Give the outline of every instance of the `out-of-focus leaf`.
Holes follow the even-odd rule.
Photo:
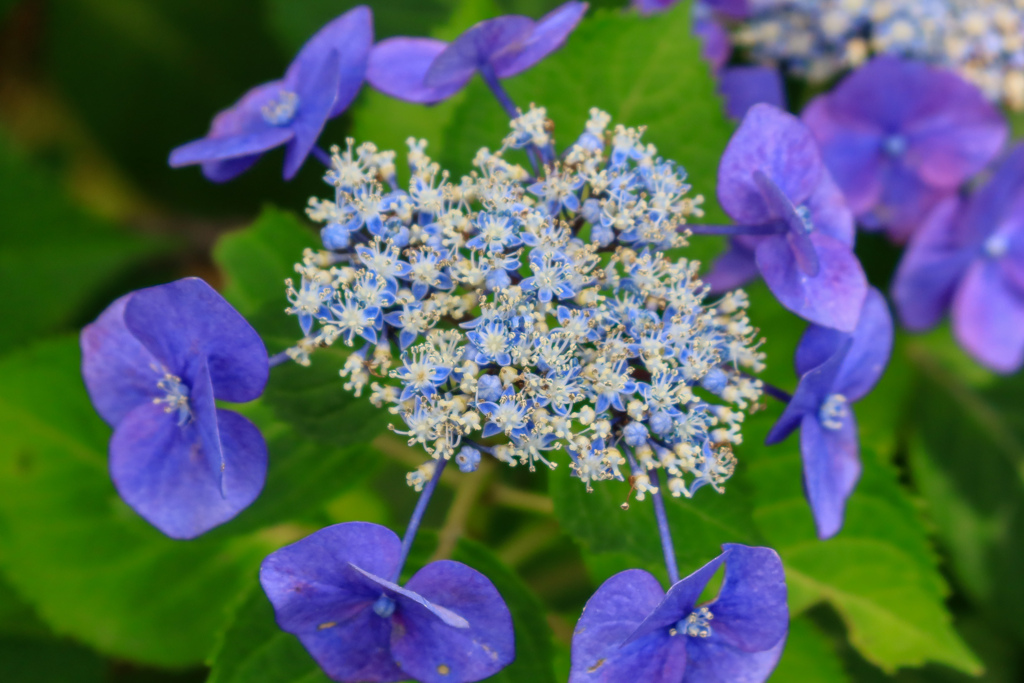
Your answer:
[[[556,136],[561,147],[569,146],[582,131],[590,108],[596,106],[611,114],[615,123],[648,127],[643,140],[654,143],[663,157],[677,161],[687,170],[693,193],[705,196],[709,222],[724,218],[716,208],[715,189],[718,162],[734,126],[725,117],[707,64],[700,58],[698,41],[691,35],[689,2],[652,18],[614,11],[597,12],[583,21],[561,49],[525,73],[504,83],[515,102],[524,109],[532,102],[547,109],[556,126]],[[448,128],[441,165],[459,173],[469,171],[469,164],[479,147],[497,148],[508,131],[508,118],[478,77],[469,87],[468,94]],[[713,239],[699,242],[709,251],[720,243]]]
[[[321,670],[295,636],[279,629],[275,621],[273,608],[256,582],[237,607],[226,630],[221,634],[208,661],[211,671],[207,683],[326,683],[330,680]]]
[[[137,187],[181,213],[192,211],[236,216],[241,212],[255,212],[263,202],[274,200],[286,206],[303,207],[310,186],[323,171],[315,161],[309,162],[294,184],[282,183],[282,152],[276,149],[240,178],[221,186],[205,180],[196,167],[175,170],[166,165],[172,148],[205,135],[214,113],[230,105],[255,85],[281,77],[292,55],[282,51],[264,26],[262,10],[248,0],[147,0],[65,0],[46,7],[46,55],[51,72],[63,95],[89,131]]]
[[[0,575],[0,634],[17,635],[45,636],[49,633],[48,629],[37,617],[31,607],[16,593],[14,588]]]
[[[1019,408],[1024,382],[1020,375],[999,379],[979,388],[970,383],[922,345],[915,343],[910,356],[919,374],[914,388],[913,427],[909,459],[914,483],[926,501],[929,517],[935,524],[956,577],[971,598],[998,623],[1010,629],[1019,637],[1024,637],[1024,586],[1019,579],[1024,560],[1024,419]]]
[[[130,270],[135,270],[167,246],[163,242],[128,233],[86,213],[74,206],[62,193],[61,183],[20,154],[5,135],[0,135],[0,289],[8,294],[0,301],[0,352],[32,341],[39,335],[70,324],[80,316],[83,308],[94,304],[93,298]]]
[[[268,28],[287,53],[295,52],[325,23],[358,5],[368,5],[374,12],[374,36],[377,40],[396,35],[407,35],[416,36],[427,35],[447,20],[454,7],[458,5],[457,0],[388,0],[384,2],[349,0],[268,0],[266,7]]]
[[[296,319],[285,314],[284,278],[295,276],[294,263],[301,261],[303,248],[315,245],[315,236],[295,215],[268,207],[256,222],[247,228],[224,236],[214,250],[214,258],[229,281],[225,295],[247,315],[273,352],[290,345],[301,337]],[[337,372],[343,367],[349,349],[339,340],[335,347],[314,352],[310,368],[288,362],[273,369],[264,400],[278,418],[295,427],[300,434],[326,444],[347,446],[371,439],[385,426],[388,414],[372,406],[365,396],[357,398],[342,388],[344,382]]]
[[[791,620],[786,645],[779,663],[770,680],[774,683],[843,683],[849,680],[843,668],[841,660],[833,650],[828,638],[820,632],[813,622],[808,617],[799,617]]]
[[[293,431],[269,417],[266,407],[240,406],[260,427],[268,441],[271,467],[263,496],[235,520],[194,541],[180,542],[164,537],[135,514],[118,498],[107,473],[106,451],[110,430],[93,411],[79,376],[78,339],[66,338],[42,344],[0,360],[0,516],[0,566],[13,587],[58,635],[71,635],[109,655],[158,665],[177,666],[201,662],[224,619],[225,611],[242,589],[253,582],[259,562],[270,551],[303,532],[284,523],[302,516],[360,481],[368,466],[365,451],[332,449],[297,438]]]
[[[101,683],[107,680],[107,664],[92,651],[71,642],[53,639],[7,636],[0,636],[0,674],[6,683]]]
[[[510,610],[515,627],[516,657],[513,663],[487,680],[496,683],[555,683],[553,664],[553,651],[551,630],[545,619],[545,608],[541,602],[514,572],[497,559],[486,546],[461,537],[452,556],[453,560],[462,562],[478,570],[493,582]]]

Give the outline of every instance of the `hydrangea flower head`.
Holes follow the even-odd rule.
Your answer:
[[[715,264],[709,278],[715,289],[726,289],[741,283],[759,271],[770,289],[784,307],[813,323],[851,332],[868,288],[864,272],[852,250],[854,227],[851,213],[822,160],[813,137],[805,125],[795,117],[765,103],[753,106],[732,138],[720,162],[718,193],[721,205],[736,222],[762,232],[734,237],[730,251]]]
[[[402,553],[401,540],[387,528],[370,523],[356,522],[332,525],[269,555],[260,568],[260,581],[274,608],[279,628],[296,636],[331,679],[344,682],[417,680],[427,683],[467,683],[489,677],[509,664],[515,656],[512,616],[495,587],[484,575],[463,564],[446,560],[431,563],[416,572],[403,587],[397,584]]]
[[[1024,145],[1017,145],[1002,161],[988,182],[966,200],[952,198],[937,207],[910,243],[898,268],[893,287],[893,295],[899,317],[905,326],[916,331],[927,329],[937,324],[950,308],[955,337],[973,357],[997,372],[1012,373],[1024,366]]]
[[[214,182],[225,182],[248,170],[264,152],[285,144],[284,178],[292,179],[314,147],[326,121],[343,112],[357,95],[363,83],[369,51],[373,43],[372,13],[368,7],[358,6],[322,27],[301,49],[281,79],[257,86],[244,95],[235,105],[217,114],[206,137],[180,146],[171,152],[169,163],[173,167],[201,164],[204,175]]]
[[[572,472],[590,488],[595,481],[621,478],[626,446],[648,467],[665,468],[670,493],[688,496],[706,483],[719,490],[735,464],[729,444],[739,443],[743,410],[759,400],[760,383],[745,373],[760,371],[762,359],[741,291],[706,304],[707,289],[697,277],[699,264],[664,254],[667,249],[686,246],[686,217],[699,214],[700,197],[689,197],[683,169],[640,140],[642,131],[621,126],[609,131],[610,116],[595,109],[580,138],[536,177],[504,158],[522,146],[550,146],[552,125],[543,109],[533,109],[514,120],[501,151],[479,150],[473,173],[454,183],[425,153],[423,141],[409,140],[409,182],[399,186],[393,155],[366,144],[336,151],[328,181],[335,190],[330,200],[311,200],[310,216],[324,223],[322,238],[332,249],[308,254],[296,267],[302,282],[290,284],[289,298],[307,336],[289,352],[297,361],[308,362],[311,350],[341,340],[354,349],[345,368],[346,388],[358,394],[368,388],[372,402],[405,422],[393,428],[436,458],[451,458],[463,445],[511,464],[555,466],[554,452],[567,451]],[[420,487],[426,476],[418,471],[408,481]],[[475,467],[470,454],[459,465]]]
[[[950,71],[895,57],[885,56],[876,58],[843,80],[835,89],[814,99],[803,112],[803,119],[818,139],[824,161],[845,195],[854,213],[869,223],[884,226],[896,241],[904,241],[923,219],[928,210],[988,164],[1000,150],[1007,135],[1007,125],[998,110],[985,99],[979,90]]]
[[[370,56],[367,79],[374,88],[399,99],[428,104],[439,102],[461,90],[477,72],[500,79],[509,78],[530,68],[563,45],[567,37],[575,28],[587,10],[587,2],[569,1],[536,21],[524,16],[508,15],[483,21],[468,29],[451,43],[429,38],[396,37],[383,40],[374,47]]]
[[[1024,26],[1024,4],[1002,0],[750,0],[750,18],[736,33],[735,40],[750,52],[758,63],[783,66],[788,72],[822,83],[845,69],[859,66],[873,54],[897,55],[953,69],[980,88],[991,101],[1003,100],[1013,109],[1024,109],[1024,42],[1021,37]]]
[[[261,395],[268,376],[267,352],[257,333],[219,294],[198,278],[190,278],[137,291],[117,300],[81,333],[82,370],[87,390],[98,413],[115,429],[110,444],[110,474],[120,495],[135,511],[169,537],[190,539],[234,517],[254,500],[263,486],[267,465],[266,445],[258,429],[242,415],[217,407],[214,401],[247,402]]]
[[[799,427],[805,489],[820,538],[829,538],[841,530],[846,502],[857,482],[861,472],[857,427],[851,404],[864,397],[879,380],[888,362],[893,342],[893,322],[882,294],[872,287],[868,294],[856,328],[850,335],[818,326],[810,326],[801,339],[796,352],[795,363],[800,380],[796,391],[766,441],[769,445],[781,441]]]
[[[725,543],[722,555],[673,585],[666,593],[656,578],[642,569],[627,570],[608,579],[589,600],[573,634],[570,683],[598,682],[611,683],[633,680],[655,683],[714,683],[720,681],[765,682],[775,667],[784,646],[788,630],[787,592],[782,562],[772,549]],[[701,593],[724,562],[725,577],[718,597],[706,604],[697,604]]]

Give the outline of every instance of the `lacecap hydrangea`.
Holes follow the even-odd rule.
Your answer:
[[[332,199],[311,199],[307,214],[322,225],[323,251],[307,250],[288,284],[289,313],[296,315],[305,336],[286,353],[305,365],[315,349],[340,342],[353,348],[342,371],[345,388],[402,419],[391,428],[433,456],[407,479],[417,489],[430,479],[437,460],[455,458],[461,470],[473,471],[484,453],[512,465],[556,467],[555,450],[566,450],[572,473],[585,483],[622,478],[627,456],[639,462],[632,478],[639,499],[657,486],[646,474],[652,467],[665,470],[669,493],[687,496],[706,483],[719,490],[734,468],[731,445],[739,443],[744,410],[758,402],[762,385],[753,375],[764,365],[757,332],[746,315],[747,297],[740,289],[709,302],[695,262],[684,258],[688,217],[701,215],[702,196],[690,196],[684,169],[641,140],[643,129],[610,126],[610,115],[593,108],[583,134],[559,156],[545,109],[532,107],[515,119],[499,150],[480,149],[473,161],[474,171],[456,182],[425,154],[426,141],[408,140],[408,189],[400,187],[394,154],[367,143],[332,149],[332,167],[324,179],[335,189]],[[543,167],[532,172],[510,160],[520,150]]]

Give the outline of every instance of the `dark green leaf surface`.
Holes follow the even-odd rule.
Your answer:
[[[60,182],[19,153],[5,135],[0,134],[0,225],[3,229],[0,244],[0,288],[9,294],[0,301],[0,352],[32,341],[36,336],[70,324],[83,314],[83,309],[95,305],[94,298],[128,270],[138,269],[167,245],[122,231],[72,205],[63,194]]]

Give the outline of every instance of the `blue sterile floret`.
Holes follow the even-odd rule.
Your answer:
[[[483,453],[513,465],[555,467],[554,451],[567,451],[572,472],[589,487],[594,481],[625,478],[621,470],[631,456],[641,471],[638,498],[658,488],[646,474],[651,467],[665,470],[669,493],[688,496],[707,483],[719,491],[734,467],[731,445],[739,442],[743,411],[759,399],[762,384],[750,375],[763,366],[756,333],[746,315],[747,297],[739,290],[710,303],[696,263],[665,252],[687,246],[686,219],[700,215],[701,197],[690,197],[684,169],[641,141],[642,129],[610,127],[610,116],[594,109],[579,141],[556,157],[551,124],[543,108],[533,108],[514,121],[500,151],[480,150],[474,160],[475,171],[455,183],[425,154],[425,141],[408,140],[410,179],[403,189],[398,183],[393,154],[366,143],[333,149],[333,166],[325,180],[335,188],[332,200],[310,200],[309,216],[323,224],[324,251],[308,251],[296,268],[302,284],[289,283],[290,312],[298,316],[305,336],[288,354],[306,364],[312,351],[340,340],[355,349],[342,372],[347,389],[359,394],[368,387],[372,403],[399,416],[405,425],[392,428],[437,458],[455,458],[462,470],[473,471]],[[537,178],[505,158],[524,146],[549,158]],[[431,478],[433,461],[408,476],[417,489]]]

